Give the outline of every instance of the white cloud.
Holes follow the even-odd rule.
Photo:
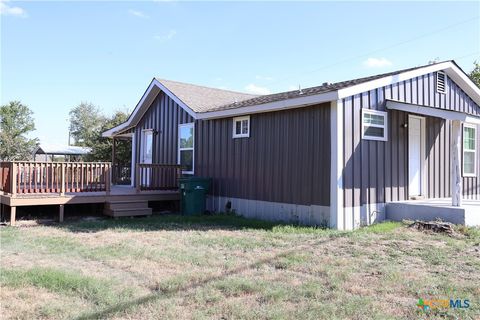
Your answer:
[[[145,18],[143,19],[149,18],[149,16],[145,14],[141,11],[135,10],[130,9],[128,12],[130,14],[136,17],[141,18]]]
[[[154,38],[155,39],[162,42],[165,42],[172,39],[177,33],[177,31],[173,29],[162,35],[155,35]]]
[[[257,80],[261,80],[270,81],[274,80],[274,78],[269,76],[256,75],[255,77]]]
[[[28,16],[25,10],[22,8],[14,6],[10,6],[7,4],[8,0],[0,0],[0,15],[9,15],[26,18]]]
[[[363,64],[365,67],[372,68],[378,68],[390,66],[392,65],[392,62],[385,58],[369,58],[363,62]]]
[[[246,91],[250,93],[262,95],[270,94],[272,92],[267,88],[258,86],[252,83],[250,84],[248,84],[245,88]]]

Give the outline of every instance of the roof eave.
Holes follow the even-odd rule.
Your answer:
[[[294,98],[267,103],[243,107],[237,108],[199,113],[196,119],[212,119],[248,114],[260,113],[283,110],[322,103],[333,101],[338,99],[338,90],[333,90],[324,93]]]

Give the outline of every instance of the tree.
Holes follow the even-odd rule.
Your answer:
[[[480,88],[480,65],[479,63],[475,61],[474,63],[475,67],[470,74],[470,77],[476,85]]]
[[[112,139],[102,137],[102,132],[107,130],[124,122],[128,117],[128,113],[123,111],[116,111],[112,117],[107,117],[101,113],[100,109],[91,103],[82,102],[82,103],[70,111],[70,133],[74,140],[74,145],[88,147],[92,149],[91,153],[83,158],[87,161],[111,161],[112,149]],[[120,164],[126,164],[130,162],[131,154],[131,141],[123,141],[116,144],[116,162]]]
[[[93,149],[92,156],[100,161],[111,161],[112,149],[112,145],[113,139],[101,137],[101,133],[97,136],[97,140]],[[131,139],[127,140],[116,140],[115,164],[125,165],[131,162]],[[126,121],[128,117],[128,112],[124,111],[117,110],[111,118],[107,118],[102,127],[101,132],[106,131]]]
[[[73,144],[77,146],[92,147],[97,139],[98,135],[101,135],[101,129],[106,120],[104,116],[101,113],[98,107],[90,103],[82,102],[81,104],[71,110],[69,114],[70,116],[70,132],[71,136],[74,140]]]
[[[35,130],[34,120],[32,116],[33,112],[19,101],[12,101],[5,105],[0,106],[0,160],[8,161],[23,160],[27,160],[31,159],[33,151],[38,142],[38,138],[29,139],[26,135],[34,130]]]

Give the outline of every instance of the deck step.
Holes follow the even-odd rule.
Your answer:
[[[114,210],[119,209],[137,209],[148,208],[148,201],[142,200],[133,200],[131,201],[115,201],[107,202],[106,204],[106,208]]]
[[[104,213],[106,215],[114,217],[139,216],[148,216],[152,214],[152,209],[148,207],[148,201],[142,200],[132,200],[130,201],[110,201],[105,204]]]

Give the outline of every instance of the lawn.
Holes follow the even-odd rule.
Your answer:
[[[157,216],[147,218],[68,222],[61,225],[21,227],[1,227],[1,313],[3,319],[62,319],[305,319],[431,319],[440,317],[450,319],[480,319],[480,231],[476,229],[461,229],[462,236],[454,237],[417,231],[398,223],[383,223],[351,232],[346,232],[275,224],[222,215],[201,217]],[[416,306],[418,299],[468,299],[471,307],[463,309],[448,308],[424,311]]]

